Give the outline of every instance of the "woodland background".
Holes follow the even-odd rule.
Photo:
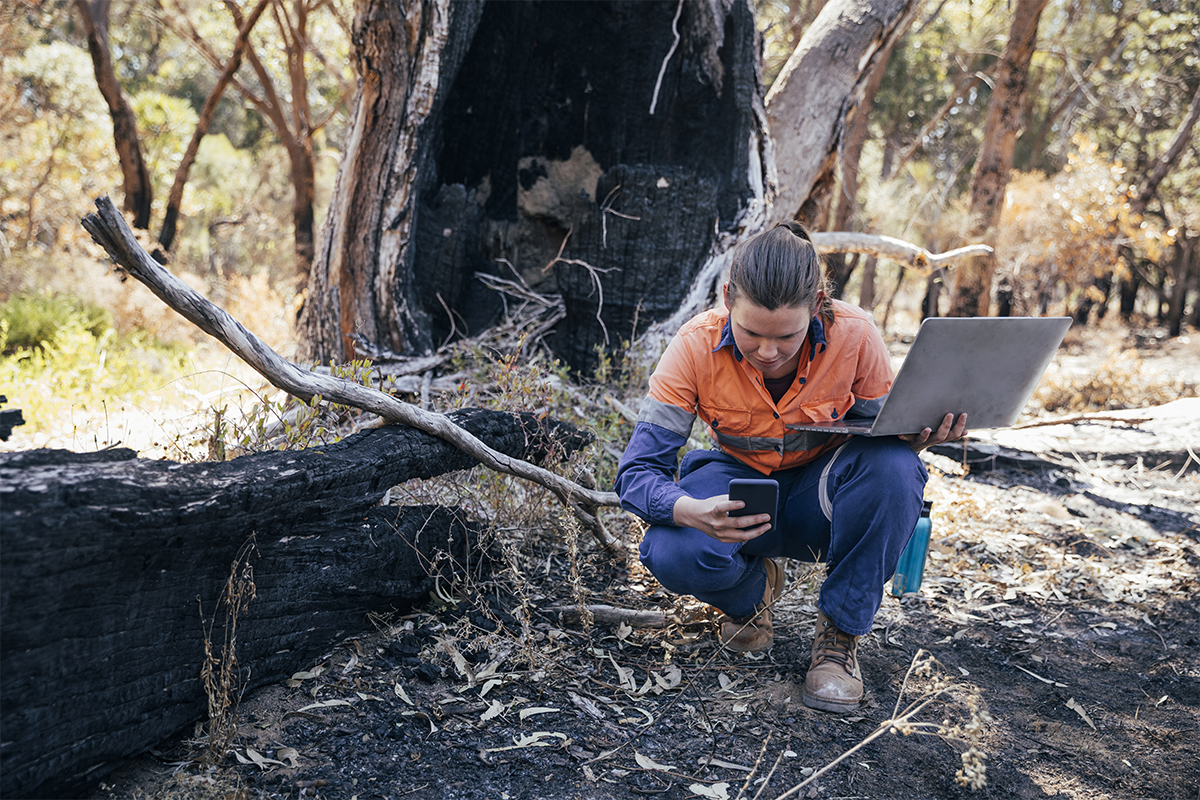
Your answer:
[[[921,595],[890,598],[864,648],[870,697],[859,716],[833,721],[794,702],[796,667],[806,662],[818,571],[793,563],[775,649],[764,659],[734,659],[714,646],[709,610],[663,591],[636,561],[638,522],[615,511],[608,517],[626,558],[590,547],[576,520],[534,486],[481,469],[391,488],[381,504],[452,503],[481,524],[484,541],[498,553],[493,575],[463,573],[411,613],[370,614],[359,634],[237,706],[242,671],[229,647],[217,662],[229,682],[208,693],[209,724],[104,776],[97,797],[355,797],[374,781],[378,796],[629,796],[629,792],[718,798],[815,781],[838,796],[959,797],[980,788],[999,797],[1195,798],[1200,619],[1194,606],[1199,568],[1194,402],[1200,385],[1200,192],[1200,5],[1194,0],[1131,3],[1084,0],[930,0],[919,7],[866,81],[820,190],[793,203],[813,229],[888,235],[938,253],[982,241],[996,248],[996,260],[931,270],[863,255],[829,256],[829,273],[842,297],[872,311],[897,364],[923,316],[960,313],[1068,314],[1076,321],[1010,446],[1040,453],[1031,465],[990,470],[929,453],[935,538]],[[148,251],[290,359],[309,357],[302,318],[340,168],[351,146],[362,13],[390,6],[370,0],[55,0],[0,5],[0,393],[26,417],[0,449],[134,447],[144,460],[207,461],[338,440],[366,421],[348,408],[288,398],[112,266],[78,224],[98,194],[120,201]],[[569,368],[547,332],[565,313],[542,259],[507,284],[505,315],[489,330],[468,330],[449,308],[423,366],[391,373],[384,386],[434,411],[478,405],[557,417],[588,429],[597,441],[564,467],[609,487],[650,365],[626,355],[621,333]],[[685,5],[755,16],[763,98],[822,9],[820,0]],[[866,743],[904,699],[945,721],[916,721],[901,735]],[[1025,80],[997,77],[1017,35],[1029,46]],[[322,368],[370,384],[366,341],[355,360]],[[979,162],[1003,152],[987,200]],[[431,13],[435,0],[411,0],[406,21]],[[857,752],[827,777],[820,767]],[[1008,127],[987,124],[1002,104]],[[641,628],[643,611],[666,627]]]
[[[139,445],[185,457],[197,447],[163,421],[184,395],[210,394],[212,382],[195,383],[195,374],[218,365],[235,376],[239,370],[146,293],[107,274],[77,221],[98,193],[124,194],[126,209],[164,261],[275,346],[295,355],[293,324],[304,297],[313,244],[329,202],[356,78],[349,55],[355,9],[345,0],[246,4],[165,0],[148,4],[95,0],[88,2],[8,3],[0,13],[0,300],[3,304],[2,384],[28,420],[15,436],[22,446],[89,437],[94,445],[132,436],[146,425],[119,424],[117,409],[154,405],[161,435]],[[1189,0],[1135,3],[1054,0],[1042,6],[1002,210],[989,227],[971,212],[972,169],[982,146],[997,65],[1013,18],[1006,3],[947,1],[923,7],[875,77],[840,149],[835,188],[807,220],[818,229],[862,231],[901,238],[938,252],[983,239],[996,247],[995,306],[1015,314],[1070,314],[1088,326],[1119,316],[1122,325],[1176,337],[1200,316],[1200,193],[1195,117],[1200,108],[1200,10]],[[897,318],[951,312],[951,275],[924,274],[871,258],[832,256],[831,274],[845,297],[873,310],[884,333],[896,330]],[[762,1],[755,8],[762,37],[764,90],[822,6],[817,0]],[[128,111],[115,132],[110,106]],[[107,416],[103,433],[89,420]]]

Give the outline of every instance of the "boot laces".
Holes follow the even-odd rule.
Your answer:
[[[824,628],[817,638],[816,651],[814,659],[814,666],[827,660],[839,664],[847,674],[854,675],[854,654],[856,642],[854,637],[842,631],[830,622],[826,622]]]

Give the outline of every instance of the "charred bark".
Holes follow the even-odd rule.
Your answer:
[[[301,324],[312,357],[347,358],[355,325],[366,338],[398,353],[421,353],[455,333],[475,332],[493,322],[503,307],[498,295],[475,280],[474,273],[519,274],[536,289],[561,292],[570,311],[554,339],[569,364],[589,370],[607,330],[610,345],[677,308],[693,277],[710,255],[718,230],[733,231],[763,194],[762,113],[756,70],[756,30],[749,3],[519,2],[476,5],[453,3],[438,12],[440,40],[412,39],[412,73],[406,80],[399,55],[363,75],[353,128]],[[395,50],[399,31],[363,23],[371,50]],[[353,179],[364,164],[392,158],[388,181]],[[400,102],[419,90],[424,101]],[[360,45],[359,67],[373,67],[365,57]],[[367,135],[372,125],[384,129],[381,136]]]
[[[387,489],[399,482],[474,466],[476,461],[443,441],[400,425],[359,434],[320,450],[250,455],[228,462],[183,464],[137,460],[129,449],[79,455],[62,451],[34,451],[0,455],[0,531],[5,559],[0,564],[0,630],[5,644],[0,658],[1,792],[5,797],[64,796],[79,793],[130,756],[180,731],[204,714],[206,702],[200,679],[205,637],[201,615],[211,617],[235,557],[247,540],[254,543],[253,569],[257,595],[238,624],[237,653],[247,690],[288,676],[325,651],[335,638],[369,629],[366,613],[400,610],[427,596],[436,552],[449,554],[446,572],[479,565],[475,526],[447,508],[378,506]],[[539,458],[580,447],[587,439],[568,425],[480,410],[455,412],[454,421],[498,449],[517,457]]]

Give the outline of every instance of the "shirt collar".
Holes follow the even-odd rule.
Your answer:
[[[731,317],[727,315],[719,342],[712,352],[714,353],[726,346],[732,346],[735,358],[739,363],[743,360],[743,356],[737,346],[732,330]]]
[[[809,362],[813,361],[818,352],[823,353],[827,346],[825,328],[819,314],[811,317],[806,340],[810,345]],[[732,346],[735,359],[740,363],[744,357],[738,348],[732,331],[731,318],[727,315],[719,342],[712,352],[716,352],[725,346]]]
[[[812,362],[818,352],[818,344],[820,348],[819,352],[823,353],[827,346],[827,342],[823,323],[818,312],[813,316],[810,321],[807,339],[810,345],[809,361]]]

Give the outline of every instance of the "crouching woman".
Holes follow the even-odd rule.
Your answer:
[[[723,612],[720,637],[729,650],[762,651],[772,644],[772,607],[784,587],[780,557],[826,563],[810,664],[801,695],[807,706],[833,712],[851,711],[862,701],[863,683],[857,655],[858,638],[870,631],[882,593],[917,522],[927,475],[917,453],[924,447],[962,437],[967,418],[948,415],[938,429],[906,436],[877,438],[795,430],[793,425],[875,415],[891,385],[892,373],[884,342],[869,316],[857,307],[827,298],[820,259],[805,229],[790,221],[742,242],[732,253],[729,279],[723,287],[724,307],[698,314],[676,334],[652,375],[635,429],[620,464],[615,485],[623,506],[650,524],[640,548],[640,559],[666,589],[699,598]],[[729,516],[744,505],[727,497],[730,479],[771,477],[780,484],[778,520],[768,525],[769,515]],[[687,453],[676,472],[677,455],[699,415],[717,446]]]

